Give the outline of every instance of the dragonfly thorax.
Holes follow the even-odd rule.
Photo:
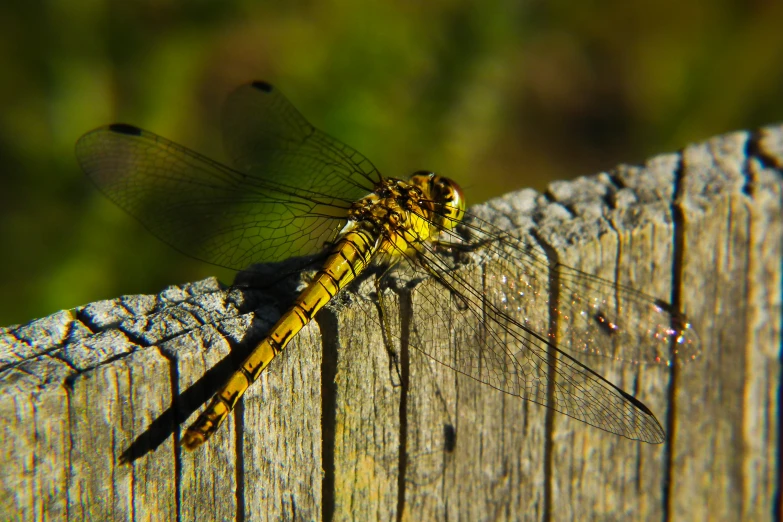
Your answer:
[[[459,188],[454,182],[431,173],[417,172],[408,181],[393,179],[386,179],[377,186],[375,191],[354,203],[348,213],[350,220],[344,231],[360,228],[366,229],[377,239],[379,250],[392,255],[401,255],[413,249],[419,244],[434,238],[443,228],[450,229],[456,226],[464,213],[464,199]]]

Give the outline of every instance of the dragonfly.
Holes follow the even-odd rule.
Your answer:
[[[413,338],[411,346],[445,366],[500,391],[543,406],[610,433],[649,443],[662,443],[666,434],[649,407],[578,360],[578,353],[597,353],[636,363],[671,363],[693,359],[698,355],[698,339],[688,319],[668,303],[641,292],[549,260],[531,240],[494,225],[467,210],[463,191],[455,181],[428,171],[418,171],[406,179],[383,176],[366,157],[311,125],[277,88],[259,80],[239,87],[226,99],[222,117],[222,135],[229,164],[218,162],[138,127],[118,122],[86,133],[77,142],[76,155],[82,169],[104,195],[142,223],[153,235],[182,253],[206,262],[239,271],[253,265],[321,255],[325,260],[296,299],[218,391],[182,436],[181,445],[192,451],[213,436],[247,390],[313,317],[348,285],[372,267],[384,278],[399,266],[413,266],[444,291],[444,298],[427,297],[420,308],[425,321],[450,340]],[[485,285],[460,270],[460,255],[483,255]],[[563,324],[559,333],[550,327],[553,316]]]

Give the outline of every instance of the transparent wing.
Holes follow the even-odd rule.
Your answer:
[[[224,105],[222,121],[225,151],[236,169],[255,176],[283,183],[290,187],[300,187],[313,192],[354,201],[371,192],[381,177],[371,162],[355,150],[314,128],[280,92],[266,82],[254,82],[240,87],[230,94]]]
[[[283,96],[266,84],[258,82],[241,88],[230,97],[226,107],[226,146],[238,168],[232,169],[149,132],[130,125],[116,124],[97,129],[83,136],[76,144],[76,155],[83,170],[106,196],[144,224],[154,235],[183,253],[217,265],[240,270],[253,263],[279,261],[290,257],[317,253],[342,227],[350,203],[372,191],[375,170],[365,158],[310,126]]]
[[[514,315],[531,308],[553,311],[557,313],[560,346],[574,353],[595,354],[634,364],[663,364],[686,363],[695,359],[701,354],[698,337],[688,319],[663,300],[652,297],[637,290],[561,264],[551,264],[542,252],[529,243],[497,228],[474,216],[467,216],[465,226],[470,237],[467,246],[475,250],[480,262],[484,259],[495,259],[486,274],[486,284],[491,300],[503,313]],[[522,317],[526,327],[538,332],[547,332],[549,328],[549,315],[545,317]],[[676,353],[670,353],[673,345]]]
[[[590,425],[627,438],[652,443],[664,441],[665,433],[653,414],[645,405],[563,351],[547,338],[546,332],[537,332],[527,327],[519,318],[502,311],[478,291],[481,280],[468,281],[465,271],[447,271],[438,275],[438,282],[430,279],[416,289],[416,315],[426,328],[441,332],[448,337],[448,343],[441,337],[436,341],[434,336],[413,334],[411,345],[435,360],[454,370],[501,391],[549,408]]]
[[[451,258],[435,245],[420,245],[417,261],[433,277],[417,288],[416,316],[427,330],[449,336],[448,344],[436,335],[415,335],[412,345],[438,362],[499,390],[542,405],[596,427],[631,439],[654,443],[661,442],[666,435],[652,412],[641,402],[605,379],[568,353],[588,351],[634,362],[670,362],[670,343],[678,347],[677,358],[690,359],[698,355],[698,339],[686,319],[661,301],[634,290],[562,265],[552,265],[529,244],[469,215],[465,224],[470,236],[466,242],[454,232],[443,231],[444,240],[475,251],[481,272],[458,269]],[[557,335],[550,335],[550,322],[554,313],[558,323]]]

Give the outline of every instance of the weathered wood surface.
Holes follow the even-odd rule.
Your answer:
[[[768,520],[774,518],[780,487],[781,312],[783,241],[783,126],[731,134],[593,177],[552,184],[546,195],[524,190],[490,202],[477,210],[506,228],[531,229],[564,263],[678,303],[698,329],[702,356],[684,366],[634,366],[587,355],[581,359],[615,383],[639,396],[657,415],[669,435],[664,445],[648,445],[614,436],[474,382],[411,351],[410,364],[402,363],[402,380],[392,368],[377,322],[358,298],[323,312],[272,365],[212,441],[192,453],[179,448],[178,437],[233,365],[229,352],[240,353],[261,336],[283,304],[279,294],[227,292],[212,279],[169,289],[156,296],[128,296],[54,314],[26,325],[0,329],[0,481],[0,517],[24,520],[307,520],[311,519],[406,520]],[[427,325],[415,323],[423,286],[412,293],[413,324],[425,334]],[[123,453],[132,457],[131,465],[117,464]]]

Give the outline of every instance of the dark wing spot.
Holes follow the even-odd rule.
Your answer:
[[[274,87],[270,84],[264,81],[254,81],[252,84],[253,87],[262,91],[268,93],[272,92],[273,88]]]
[[[142,134],[142,130],[135,126],[129,124],[119,123],[109,125],[109,130],[117,133],[129,135],[139,136]]]
[[[624,397],[628,400],[638,409],[644,413],[650,416],[654,416],[651,410],[645,405],[635,397],[620,389],[616,388]]]
[[[662,300],[656,298],[655,302],[655,306],[668,313],[671,314],[674,312],[673,306],[670,304]]]
[[[672,327],[680,331],[682,331],[689,328],[689,320],[687,316],[675,309],[673,305],[659,299],[655,299],[655,304],[660,310],[669,314],[672,319]]]

